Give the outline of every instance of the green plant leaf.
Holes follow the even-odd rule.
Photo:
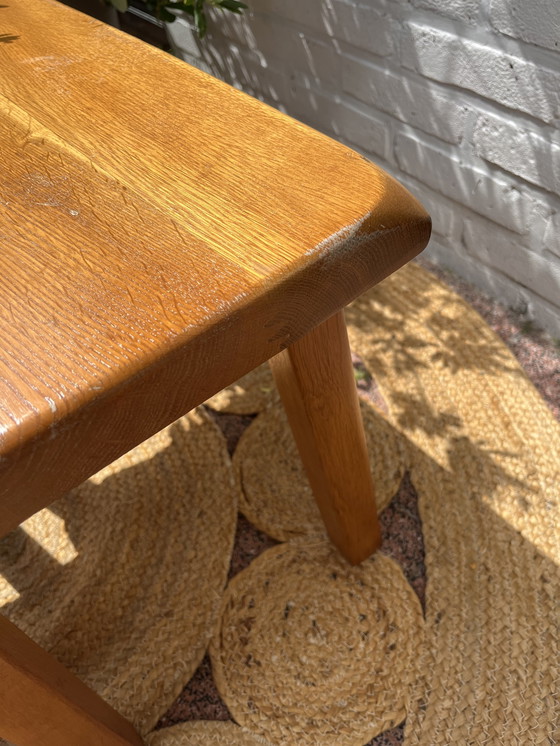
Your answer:
[[[203,7],[203,0],[196,0],[194,8],[194,21],[197,32],[200,39],[201,39],[206,35],[207,25],[206,18]]]
[[[188,0],[185,2],[170,2],[166,4],[166,7],[175,10],[179,10],[188,14],[192,16],[194,15],[194,2],[189,2]]]
[[[181,11],[193,17],[197,33],[200,39],[205,36],[207,29],[207,21],[204,9],[205,2],[213,6],[236,13],[240,13],[249,6],[238,0],[145,0],[145,4],[148,10],[156,16],[159,20],[170,23],[174,22],[177,16],[170,11]],[[128,0],[107,0],[117,7],[120,4],[127,4]]]

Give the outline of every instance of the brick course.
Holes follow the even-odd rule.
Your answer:
[[[552,143],[550,138],[512,120],[490,115],[481,115],[476,124],[473,138],[474,152],[486,160],[537,185],[554,192],[558,192],[560,185],[560,145]]]

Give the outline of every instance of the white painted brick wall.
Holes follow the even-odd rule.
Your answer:
[[[550,139],[522,124],[501,116],[481,115],[476,122],[473,137],[474,152],[486,160],[537,185],[552,191],[557,190],[560,184],[560,145],[552,143]]]
[[[325,21],[325,27],[335,39],[340,39],[366,52],[379,56],[388,56],[395,50],[395,39],[392,33],[393,28],[388,15],[382,13],[375,3],[363,3],[359,5],[336,1],[324,4],[326,8],[330,8],[323,17]],[[309,0],[313,4],[317,0]]]
[[[426,81],[418,81],[409,79],[355,58],[345,57],[342,61],[342,90],[352,96],[374,108],[392,114],[401,121],[451,143],[459,143],[463,137],[468,110],[467,106],[459,104],[444,92]]]
[[[490,8],[490,16],[493,27],[504,34],[540,46],[555,50],[560,49],[560,5],[557,0],[492,0]]]
[[[515,281],[528,287],[538,287],[540,296],[545,300],[553,303],[557,302],[560,294],[560,263],[549,262],[545,256],[535,253],[512,242],[509,234],[496,228],[492,223],[480,220],[475,221],[466,220],[464,224],[463,239],[466,249],[471,256],[478,259],[486,266],[497,269],[503,275]]]
[[[410,135],[398,134],[395,144],[396,159],[401,170],[446,196],[460,203],[468,205],[473,210],[522,235],[528,232],[532,205],[529,199],[525,199],[513,180],[496,175],[489,174],[483,170],[464,163],[453,153],[447,152],[431,144],[419,141],[414,134]]]
[[[480,0],[412,0],[412,4],[417,8],[429,9],[442,15],[472,23],[477,19],[480,6]]]
[[[185,59],[352,146],[391,172],[425,203],[433,218],[434,236],[428,251],[432,257],[537,322],[560,338],[560,25],[560,0],[246,0],[252,9],[241,18],[217,12],[212,15],[209,35],[202,44],[188,35],[188,24],[183,24],[175,42]]]
[[[322,131],[331,136],[339,138],[365,151],[387,159],[392,151],[392,143],[390,127],[377,113],[373,114],[368,110],[319,91],[309,89],[297,84],[292,84],[285,101],[291,115]]]
[[[545,229],[544,238],[545,255],[552,253],[556,257],[560,260],[560,213],[557,212],[550,216]]]
[[[521,111],[549,123],[556,121],[560,118],[560,68],[550,69],[516,55],[506,53],[500,45],[493,46],[457,36],[453,33],[437,30],[425,25],[410,24],[404,28],[402,61],[404,66],[435,80],[474,92],[513,110]]]

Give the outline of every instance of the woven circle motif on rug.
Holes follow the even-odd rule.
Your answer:
[[[327,541],[317,537],[294,540],[266,551],[230,582],[224,598],[220,627],[209,646],[216,684],[234,719],[252,732],[280,745],[362,746],[375,735],[400,723],[405,718],[414,662],[423,644],[423,622],[420,604],[396,562],[378,553],[357,568],[347,564]]]
[[[283,541],[300,536],[325,533],[325,528],[315,501],[282,405],[277,405],[260,414],[242,436],[233,457],[234,471],[240,487],[240,510],[256,527],[278,540]],[[405,470],[405,454],[399,433],[383,415],[369,402],[361,400],[360,404],[374,484],[378,511],[383,510],[397,492]]]
[[[231,465],[222,434],[203,410],[195,410],[121,458],[63,498],[32,517],[0,541],[0,604],[3,614],[82,679],[145,734],[152,729],[189,680],[203,656],[217,619],[231,555],[236,523],[236,510]]]
[[[272,744],[261,737],[253,734],[229,721],[192,721],[156,731],[148,735],[145,739],[147,746],[272,746]]]
[[[212,409],[226,413],[242,415],[254,414],[263,411],[271,404],[279,401],[279,397],[269,365],[263,364],[244,376],[235,383],[219,392],[204,403]]]

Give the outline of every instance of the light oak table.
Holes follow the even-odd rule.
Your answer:
[[[431,221],[421,206],[388,175],[352,151],[234,89],[137,40],[49,0],[7,0],[0,8],[0,326],[0,536],[113,460],[266,360],[270,361],[308,476],[332,541],[351,562],[360,562],[378,547],[380,535],[342,308],[416,255],[428,242]],[[0,735],[21,746],[119,746],[142,743],[130,724],[4,618],[0,617]]]

